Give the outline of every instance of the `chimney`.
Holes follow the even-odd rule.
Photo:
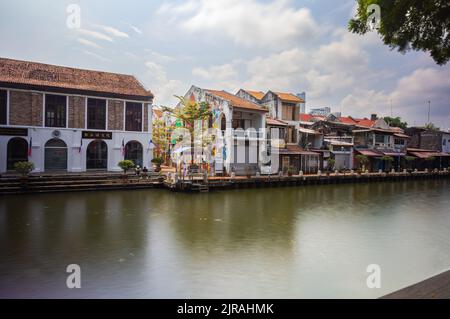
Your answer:
[[[371,121],[376,121],[377,119],[377,114],[371,114]]]
[[[300,104],[300,113],[305,114],[306,112],[306,93],[304,92],[300,93],[295,94],[301,99],[305,101],[305,102]]]

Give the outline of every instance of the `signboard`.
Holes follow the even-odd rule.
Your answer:
[[[85,139],[104,139],[111,140],[112,138],[112,132],[94,131],[83,131],[82,134],[82,138]]]
[[[28,136],[28,129],[24,128],[18,128],[4,127],[0,127],[0,135],[5,136]]]

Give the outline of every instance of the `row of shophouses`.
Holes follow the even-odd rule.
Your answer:
[[[224,151],[219,151],[212,162],[215,174],[230,173],[241,175],[252,173],[272,174],[292,172],[305,174],[328,170],[338,170],[343,171],[362,168],[358,161],[362,156],[368,161],[364,165],[364,170],[375,171],[384,171],[412,169],[446,168],[450,166],[450,133],[439,131],[430,131],[424,128],[413,128],[405,130],[395,127],[391,127],[382,119],[373,114],[369,118],[339,117],[331,114],[327,116],[305,114],[305,94],[296,94],[272,91],[264,92],[240,89],[235,95],[225,91],[211,90],[192,86],[184,98],[207,103],[211,106],[213,118],[209,125],[223,131],[229,130],[233,133],[225,136]],[[267,141],[269,152],[277,154],[277,163],[275,167],[263,160],[259,148],[255,155],[251,156],[251,145],[256,140]],[[275,133],[278,139],[270,138]],[[154,117],[161,116],[161,112]]]
[[[26,61],[0,58],[0,173],[14,170],[14,164],[21,161],[32,161],[36,172],[84,172],[90,170],[121,171],[117,163],[125,158],[141,166],[151,168],[154,149],[152,138],[153,117],[161,116],[153,107],[154,94],[146,89],[134,76],[51,65]],[[357,168],[355,159],[359,153],[371,159],[367,166],[369,170],[385,169],[387,164],[396,169],[403,167],[405,156],[416,158],[415,164],[419,169],[431,164],[437,167],[449,167],[450,135],[444,132],[430,132],[416,127],[406,131],[389,127],[381,118],[359,119],[350,117],[316,116],[305,114],[305,94],[294,94],[271,91],[263,92],[240,90],[235,94],[192,86],[184,96],[210,104],[213,116],[208,125],[224,131],[233,131],[227,136],[222,146],[223,151],[216,151],[210,166],[212,174],[234,173],[238,175],[258,172],[262,174],[285,172],[289,170],[296,172],[312,173],[330,168],[329,159],[334,159],[333,169],[346,170]],[[263,161],[263,150],[276,157],[278,163]],[[381,160],[385,155],[395,159],[391,164]],[[258,147],[255,155],[249,151],[256,140]]]

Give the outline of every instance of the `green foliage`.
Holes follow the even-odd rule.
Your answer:
[[[416,160],[416,157],[412,156],[406,156],[404,157],[407,162],[412,162]]]
[[[330,170],[332,170],[334,166],[336,161],[334,161],[336,160],[331,158],[327,160],[327,168]]]
[[[135,164],[130,160],[123,160],[119,162],[118,165],[124,172],[125,173],[129,170],[135,167]]]
[[[434,156],[430,156],[428,157],[424,160],[431,162],[435,160],[436,158]]]
[[[368,20],[371,13],[367,14],[367,9],[370,4],[376,4],[380,6],[381,12],[381,16],[380,27],[377,31],[386,45],[393,49],[396,49],[403,54],[411,49],[418,51],[422,51],[429,52],[432,57],[437,64],[442,65],[446,64],[450,58],[450,41],[449,4],[448,0],[398,0],[394,1],[390,0],[357,0],[358,6],[356,16],[349,21],[349,30],[354,33],[360,34],[364,34],[370,31]]]
[[[390,162],[394,161],[394,158],[390,156],[382,156],[380,159],[383,161]]]
[[[21,161],[23,162],[18,162],[14,164],[14,167],[15,171],[25,177],[26,176],[32,171],[34,170],[34,163],[26,161]]]
[[[407,122],[402,122],[400,117],[395,117],[395,118],[386,116],[388,117],[384,117],[385,122],[390,126],[393,127],[398,127],[404,129],[406,129],[408,125]]]
[[[160,165],[164,163],[164,159],[161,157],[156,157],[152,159],[151,162],[157,165]]]
[[[176,96],[180,101],[180,107],[174,108],[162,107],[163,111],[167,112],[171,114],[184,123],[185,128],[186,128],[193,132],[194,126],[195,121],[201,120],[205,120],[209,119],[212,115],[209,104],[205,102],[197,102],[194,100],[185,98],[180,96]]]
[[[369,158],[365,155],[359,154],[355,156],[356,161],[357,161],[360,168],[362,168],[362,166],[367,164],[369,162]]]
[[[437,127],[432,123],[430,122],[429,124],[428,122],[425,126],[426,129],[430,131],[438,131],[441,129]]]

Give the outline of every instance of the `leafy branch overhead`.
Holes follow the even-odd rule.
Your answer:
[[[185,98],[180,96],[176,96],[180,101],[180,107],[173,108],[167,107],[163,107],[163,111],[167,112],[183,122],[186,127],[190,130],[193,130],[195,121],[200,120],[204,120],[209,119],[212,115],[209,104],[205,102],[197,102],[194,100]]]
[[[422,51],[429,52],[432,57],[437,64],[442,65],[446,64],[450,58],[450,0],[357,0],[358,4],[357,12],[355,17],[349,21],[349,29],[351,32],[363,35],[371,30],[370,25],[372,18],[372,14],[367,10],[370,4],[377,4],[380,8],[380,23],[378,31],[384,43],[393,49],[397,49],[399,52],[404,53],[412,49],[418,51]]]

